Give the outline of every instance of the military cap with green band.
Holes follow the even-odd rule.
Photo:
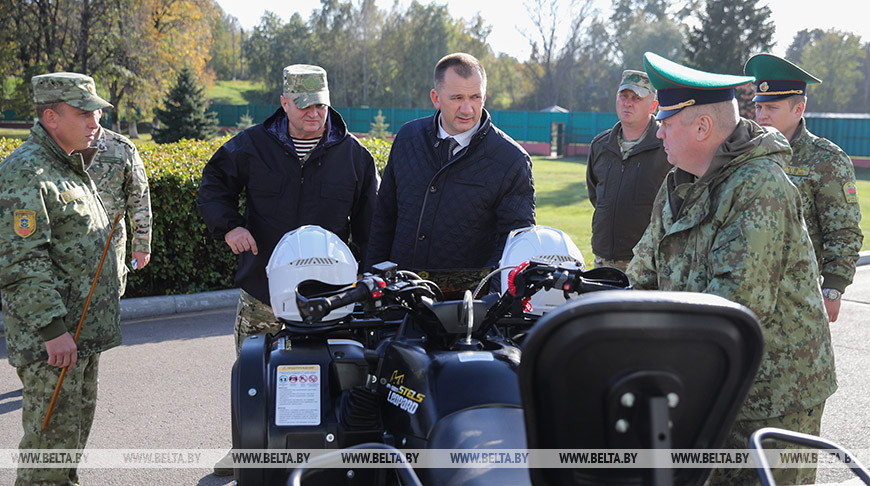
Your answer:
[[[739,76],[706,72],[690,68],[679,64],[651,52],[646,52],[644,56],[644,66],[652,85],[656,88],[659,102],[659,110],[656,118],[660,120],[670,117],[688,106],[709,104],[727,101],[735,98],[734,88],[755,81],[753,76]]]
[[[85,111],[94,111],[107,108],[112,108],[111,104],[97,95],[93,78],[89,76],[77,73],[59,72],[32,76],[35,105],[44,105],[62,102]]]
[[[313,65],[297,64],[285,67],[283,71],[284,87],[284,93],[292,99],[297,108],[303,109],[315,104],[330,105],[327,77],[326,71],[321,67]]]
[[[806,95],[806,87],[808,83],[821,83],[822,81],[791,62],[787,60],[771,54],[764,53],[751,56],[744,66],[744,73],[756,77],[756,95],[753,99],[754,102],[767,102],[776,101],[797,95]]]

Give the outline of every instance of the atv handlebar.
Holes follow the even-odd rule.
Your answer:
[[[310,280],[300,283],[296,289],[296,302],[304,323],[311,324],[320,321],[333,310],[352,304],[365,301],[371,298],[379,298],[386,283],[382,278],[368,274],[351,286],[336,289],[335,286],[326,285],[319,282]],[[324,290],[332,295],[322,296]]]
[[[386,262],[375,267],[376,274],[367,273],[352,286],[337,286],[311,280],[300,283],[296,290],[297,305],[304,323],[309,325],[320,321],[333,310],[355,303],[363,303],[367,312],[374,312],[387,308],[396,303],[414,308],[419,302],[419,297],[435,298],[441,292],[432,283],[424,280],[409,272],[397,272],[395,264]],[[521,315],[523,304],[540,290],[560,289],[568,299],[568,294],[580,294],[588,292],[631,288],[625,273],[615,268],[603,267],[586,271],[572,262],[555,265],[533,259],[518,266],[510,273],[508,290],[489,311],[483,327],[488,329],[495,321],[510,314]]]

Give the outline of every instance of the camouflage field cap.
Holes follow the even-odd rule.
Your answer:
[[[285,67],[283,71],[284,87],[284,93],[288,94],[298,108],[303,109],[314,104],[319,104],[330,105],[327,77],[327,73],[323,68],[313,65],[296,64]]]
[[[628,89],[636,93],[639,97],[644,98],[655,91],[654,90],[648,76],[645,72],[634,70],[625,70],[623,72],[621,81],[617,93],[622,91]]]
[[[112,108],[111,104],[97,95],[94,80],[89,76],[77,73],[57,72],[56,73],[44,74],[32,77],[35,104],[40,105],[62,102],[86,111],[94,111],[107,108]]]

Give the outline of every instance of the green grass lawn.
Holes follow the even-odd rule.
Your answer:
[[[238,80],[236,81],[217,81],[214,86],[206,90],[206,97],[217,104],[234,105],[243,105],[269,103],[263,99],[268,96],[262,83]]]
[[[0,128],[0,138],[17,139],[21,139],[23,140],[28,138],[30,132],[30,128]]]
[[[586,163],[584,158],[552,159],[536,156],[532,158],[537,201],[536,218],[538,224],[560,229],[569,234],[582,253],[588,266],[594,259],[591,249],[591,224],[593,209],[588,200],[585,182]],[[857,185],[861,210],[863,217],[860,225],[865,237],[862,250],[870,250],[870,168],[856,168]]]
[[[588,199],[585,180],[586,167],[585,158],[551,159],[540,156],[533,156],[533,170],[536,194],[536,220],[538,224],[560,229],[568,234],[581,251],[586,262],[590,266],[594,258],[591,249],[591,225],[593,209]]]

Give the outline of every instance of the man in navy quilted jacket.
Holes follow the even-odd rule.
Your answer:
[[[478,59],[466,53],[454,53],[444,57],[436,64],[431,99],[437,111],[431,116],[408,122],[400,129],[394,141],[380,188],[371,228],[366,267],[387,260],[397,263],[400,269],[424,271],[447,292],[474,286],[475,278],[456,279],[457,269],[475,276],[482,270],[494,268],[498,263],[507,237],[511,230],[533,225],[535,201],[531,159],[525,150],[506,134],[494,126],[484,106],[487,80],[484,68]]]

